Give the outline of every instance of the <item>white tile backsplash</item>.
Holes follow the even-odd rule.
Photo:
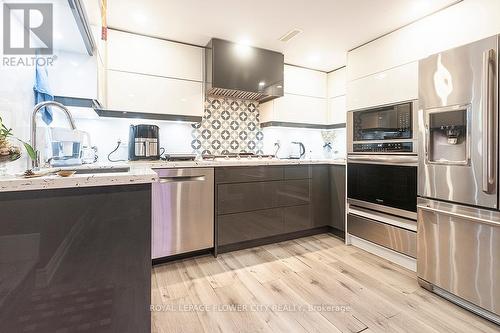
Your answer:
[[[305,145],[306,153],[306,158],[325,158],[329,157],[325,153],[324,147],[325,142],[322,135],[323,130],[317,129],[289,128],[283,127],[267,127],[263,129],[264,135],[264,154],[273,154],[275,150],[274,143],[279,141],[281,146],[278,156],[282,158],[290,156],[292,146],[291,142],[297,141],[301,142]],[[346,131],[344,127],[339,129],[327,130],[335,133],[335,138],[332,143],[332,158],[345,158],[346,152]]]

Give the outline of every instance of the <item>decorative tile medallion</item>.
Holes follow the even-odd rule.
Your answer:
[[[235,100],[223,98],[218,98],[208,97],[205,102],[205,109],[203,118],[201,123],[192,124],[192,137],[191,146],[193,153],[202,154],[211,154],[218,155],[231,153],[250,152],[258,154],[263,154],[263,141],[264,135],[260,128],[259,117],[258,102],[246,100]]]

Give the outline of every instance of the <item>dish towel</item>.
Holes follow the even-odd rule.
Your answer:
[[[33,89],[34,89],[35,101],[35,105],[41,102],[46,101],[51,101],[55,99],[51,92],[48,79],[48,74],[46,66],[40,66],[36,65],[35,82]],[[45,107],[40,110],[43,121],[48,125],[53,121],[53,116],[52,111],[49,107]]]

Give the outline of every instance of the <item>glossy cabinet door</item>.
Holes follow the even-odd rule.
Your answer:
[[[286,180],[301,179],[307,179],[312,178],[312,166],[310,165],[303,165],[299,166],[288,166],[284,167],[284,177]]]
[[[346,91],[347,87],[346,74],[346,67],[341,68],[332,72],[328,73],[327,80],[328,84],[327,99],[327,118],[328,124],[346,124],[346,114],[347,110],[346,99]]]
[[[218,207],[217,205],[218,214],[226,214],[256,210],[289,206],[310,204],[310,184],[307,178],[302,180],[294,180],[278,181],[225,184],[221,184],[217,186]]]
[[[346,95],[340,95],[342,96],[333,97],[328,99],[328,116],[327,114],[329,124],[345,124],[347,115]]]
[[[347,107],[348,111],[394,103],[398,102],[418,99],[418,62],[413,62],[404,65],[348,82],[347,87]]]
[[[1,280],[0,303],[0,332],[34,332],[43,333],[87,331],[92,332],[126,333],[151,332],[151,313],[149,309],[151,302],[151,184],[137,184],[132,185],[10,192],[0,193],[0,210],[2,214],[0,226],[0,264]]]
[[[286,94],[282,97],[274,100],[268,103],[273,103],[273,120],[276,121],[301,123],[316,124],[327,124],[327,99],[324,98]]]
[[[310,205],[302,205],[298,206],[295,206],[283,208],[284,227],[284,231],[288,233],[307,230],[316,226],[312,223],[313,217],[313,207]]]
[[[108,29],[108,69],[173,78],[202,82],[203,80],[203,67],[204,49],[200,47],[192,46],[150,37]]]
[[[347,71],[346,67],[338,69],[327,74],[327,98],[331,98],[339,96],[346,95]]]
[[[268,166],[246,167],[227,167],[215,169],[216,195],[216,215],[217,245],[222,247],[219,251],[224,251],[252,246],[252,242],[310,229],[314,227],[312,223],[313,214],[311,181],[313,170],[308,164],[298,166]]]
[[[327,75],[325,72],[313,70],[295,66],[285,65],[284,68],[284,89],[285,93],[290,94],[314,97],[325,98],[327,94]]]
[[[232,214],[222,215],[218,217],[218,245],[221,246],[268,237],[284,233],[285,229],[284,224],[283,212],[281,208],[273,208],[271,209],[266,209]]]
[[[280,182],[254,182],[252,183],[246,183],[224,184],[218,185],[217,190],[217,199],[218,197],[217,208],[218,214],[227,214],[279,207],[278,202],[278,197],[280,186]]]
[[[330,226],[338,230],[337,234],[341,235],[344,229],[345,201],[345,165],[289,165],[287,166],[231,167],[215,168],[216,192],[216,213],[217,247],[219,252],[254,246],[258,244],[297,237],[305,233],[326,232]]]
[[[313,178],[312,177],[313,219],[313,225],[317,227],[330,225],[331,211],[332,207],[330,205],[330,192],[329,169],[329,165],[315,165],[311,167],[313,170],[312,174]]]
[[[324,125],[328,123],[327,88],[327,74],[320,71],[312,70],[289,65],[285,65],[284,74],[284,96],[259,105],[261,122],[270,122],[272,121]]]
[[[111,70],[107,70],[107,109],[111,110],[161,114],[179,115],[188,116],[203,116],[204,108],[203,106],[204,100],[203,84],[199,82],[182,80],[139,74],[129,73]]]
[[[52,90],[52,93],[56,96],[74,97],[92,99],[98,99],[98,78],[97,73],[99,57],[95,55],[91,57],[85,54],[62,51],[55,51],[57,59],[52,66],[47,66],[48,76],[48,80]]]
[[[500,2],[495,0],[478,0],[474,1],[463,1],[431,15],[427,16],[393,32],[364,45],[349,52],[347,58],[348,80],[350,81],[392,68],[413,62],[439,52],[466,44],[498,34],[500,30]],[[473,30],[469,27],[478,27]]]
[[[215,182],[219,184],[228,183],[238,183],[253,182],[260,181],[258,182],[266,181],[279,180],[283,179],[283,175],[284,169],[280,166],[256,166],[254,167],[221,167],[216,169],[215,178]]]
[[[341,165],[330,165],[329,168],[330,192],[331,212],[331,219],[330,226],[336,229],[343,231],[345,230],[345,220],[346,198],[346,167]]]

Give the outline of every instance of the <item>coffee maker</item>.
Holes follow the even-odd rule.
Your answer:
[[[148,125],[143,124],[139,125],[131,125],[129,133],[129,160],[133,161],[138,160],[157,160],[160,158],[159,137],[159,127],[155,125]]]

